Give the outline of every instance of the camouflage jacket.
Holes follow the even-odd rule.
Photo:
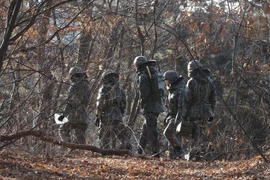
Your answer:
[[[141,107],[146,114],[147,112],[154,113],[160,113],[164,111],[164,108],[162,102],[161,90],[157,90],[160,91],[160,95],[158,96],[153,93],[151,82],[149,75],[146,69],[144,67],[144,69],[139,71],[138,74],[138,83],[141,100]],[[150,72],[154,71],[153,68],[150,67]]]
[[[213,117],[214,115],[214,110],[216,102],[216,94],[215,92],[213,80],[209,77],[211,72],[207,69],[202,69],[200,73],[204,73],[204,75],[202,75],[198,73],[195,74],[190,76],[190,78],[187,83],[186,88],[186,93],[187,93],[185,101],[185,105],[184,116],[189,117]]]
[[[90,97],[90,91],[89,82],[87,79],[83,79],[72,83],[69,89],[68,96],[66,100],[66,106],[63,114],[68,117],[70,123],[71,122],[88,123],[88,118],[87,107],[89,103]]]
[[[167,121],[170,119],[175,119],[175,120],[175,123],[179,123],[182,119],[181,118],[182,116],[184,99],[186,95],[186,87],[182,77],[179,77],[178,79],[171,84],[172,85],[168,87],[169,95],[168,93],[167,109],[168,113],[166,122]],[[178,118],[176,119],[174,118]]]
[[[103,85],[99,90],[97,100],[97,112],[99,117],[101,121],[114,120],[122,121],[122,120],[126,105],[126,97],[125,92],[121,87],[120,89],[119,84],[116,84],[112,85]]]

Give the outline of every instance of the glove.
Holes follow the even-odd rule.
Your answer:
[[[63,115],[59,116],[58,119],[59,121],[63,121],[63,120],[65,116]]]
[[[209,117],[208,120],[208,122],[212,122],[214,118],[215,117]]]

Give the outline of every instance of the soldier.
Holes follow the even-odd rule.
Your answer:
[[[193,122],[193,126],[192,139],[193,139],[192,146],[193,147],[191,156],[193,153],[197,154],[203,152],[205,147],[200,147],[200,151],[199,149],[197,153],[194,149],[198,149],[205,140],[206,136],[205,134],[206,122],[211,122],[214,118],[214,112],[216,101],[216,93],[214,87],[213,81],[210,77],[211,73],[209,69],[203,68],[201,62],[197,60],[192,60],[194,61],[189,62],[187,67],[188,71],[188,75],[189,79],[186,86],[186,91],[187,95],[185,100],[184,107],[183,120]]]
[[[176,135],[176,128],[178,124],[182,121],[182,116],[183,106],[185,95],[185,84],[182,76],[178,76],[177,72],[172,70],[168,70],[170,71],[165,72],[163,76],[168,92],[169,90],[168,99],[167,109],[168,113],[167,116],[164,122],[164,124],[166,127],[163,134],[165,136],[172,147],[173,148],[174,156],[172,156],[174,159],[178,157],[181,158],[185,155],[185,153],[182,146],[181,137]]]
[[[87,76],[86,71],[79,67],[72,67],[69,71],[70,81],[71,79],[71,84],[69,89],[68,96],[65,102],[66,105],[63,114],[59,116],[58,120],[61,121],[65,118],[63,117],[68,117],[68,122],[64,124],[59,128],[59,132],[60,136],[63,141],[71,142],[71,132],[74,128],[75,132],[76,142],[79,144],[84,144],[86,143],[85,138],[85,133],[87,129],[88,123],[88,118],[87,107],[89,103],[90,93],[89,81],[87,80]]]
[[[109,149],[110,148],[115,148],[116,138],[120,141],[120,148],[131,149],[131,145],[128,143],[126,133],[126,128],[122,120],[126,105],[126,98],[124,90],[120,87],[119,82],[119,74],[112,70],[108,69],[103,72],[102,77],[102,85],[99,91],[97,99],[97,116],[95,124],[99,127],[99,136],[100,144],[101,148]],[[112,143],[110,147],[110,142]]]
[[[161,91],[159,90],[158,85],[157,71],[155,67],[156,61],[148,61],[145,56],[139,56],[134,59],[134,65],[137,71],[138,81],[139,88],[141,100],[141,106],[145,120],[142,126],[139,143],[138,150],[138,154],[142,154],[147,144],[148,140],[149,140],[153,156],[158,158],[160,154],[156,154],[159,152],[158,130],[157,127],[157,119],[160,113],[164,111],[162,103]]]

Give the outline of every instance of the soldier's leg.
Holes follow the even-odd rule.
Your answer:
[[[198,126],[199,126],[198,131],[199,131],[198,135],[199,133],[198,137],[199,135],[197,142],[198,140],[198,145],[200,149],[200,154],[203,155],[206,153],[207,146],[208,144],[207,133],[206,129],[207,131],[206,124],[206,119],[202,119],[199,123]]]
[[[145,149],[146,146],[148,141],[148,131],[147,127],[146,120],[145,120],[142,126],[141,131],[139,142],[138,149],[137,148],[138,154],[142,154]]]
[[[109,146],[110,140],[110,128],[109,130],[110,123],[106,121],[107,122],[102,122],[100,123],[99,134],[100,147],[105,149],[109,149],[111,147]]]
[[[168,124],[165,129],[163,133],[166,138],[169,142],[172,147],[181,146],[182,146],[182,143],[180,138],[176,136],[176,132],[175,134],[176,128],[175,123],[171,121],[175,121],[174,120],[173,118]]]
[[[116,139],[115,135],[113,131],[114,121],[110,121],[110,123],[108,127],[108,132],[109,130],[108,134],[109,148],[114,149],[116,146]]]
[[[146,121],[148,132],[148,136],[150,143],[152,154],[155,154],[159,152],[159,147],[158,134],[157,123],[157,119],[159,114],[153,113],[148,113],[146,114],[145,115]],[[158,158],[158,155],[157,156]]]
[[[127,129],[125,125],[120,121],[118,121],[113,128],[114,133],[119,141],[120,141],[120,147],[118,148],[123,149],[129,149],[131,150],[132,148],[131,143],[130,145],[127,133]]]
[[[172,118],[169,122],[163,133],[165,137],[166,137],[173,149],[174,155],[173,154],[172,158],[180,157],[181,158],[183,157],[185,153],[183,149],[182,144],[180,137],[177,137],[175,131],[176,131],[176,127],[174,122],[174,118]]]
[[[199,147],[201,147],[202,143],[203,145],[204,139],[204,132],[205,134],[204,129],[204,127],[202,123],[202,121],[198,120],[200,121],[196,121],[195,123],[195,127],[196,131],[195,129],[194,140],[194,146]]]
[[[116,142],[117,138],[117,137],[114,131],[112,130],[114,129],[111,129],[110,134],[111,139],[110,139],[112,147],[113,150],[114,148],[115,150],[116,146],[117,140]],[[112,128],[114,128],[113,126]]]
[[[87,128],[87,124],[85,123],[79,123],[75,125],[75,132],[76,142],[79,144],[86,144],[86,136],[85,138],[86,133],[85,135]]]
[[[202,151],[202,147],[203,139],[202,141],[203,135],[202,120],[199,118],[193,118],[193,125],[192,140],[190,156],[191,160],[193,157],[193,159],[198,160],[199,156]]]
[[[71,142],[70,131],[71,133],[71,127],[70,123],[66,123],[62,125],[61,125],[59,129],[58,130],[59,136],[61,140],[61,141],[70,142]]]

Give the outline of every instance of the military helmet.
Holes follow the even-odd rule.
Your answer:
[[[200,61],[198,60],[193,60],[188,63],[188,68],[187,66],[188,70],[189,73],[193,71],[198,68],[202,68],[203,67]]]
[[[166,71],[163,75],[163,79],[166,80],[170,80],[168,81],[172,82],[178,79],[179,77],[176,71],[173,70],[170,70]]]
[[[133,64],[135,64],[133,65],[137,67],[141,66],[141,65],[146,63],[147,62],[148,62],[147,58],[144,56],[137,56],[134,60]]]
[[[114,76],[119,77],[119,74],[113,70],[112,69],[109,69],[105,70],[102,74],[102,79],[103,79],[109,75],[113,75]]]
[[[71,69],[70,67],[69,74],[70,78],[71,77],[76,74],[82,74],[87,72],[85,71],[80,67],[72,67]]]

